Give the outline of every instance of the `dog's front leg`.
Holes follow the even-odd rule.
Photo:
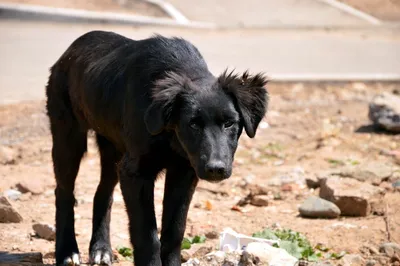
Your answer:
[[[160,253],[160,242],[158,238],[154,206],[154,184],[157,174],[154,165],[142,158],[134,159],[128,157],[130,156],[125,155],[119,165],[119,173],[121,190],[123,195],[127,210],[129,219],[129,228],[131,241],[134,248],[134,260],[136,266],[161,266]]]
[[[174,266],[181,265],[181,257],[180,255],[181,245],[185,231],[187,215],[192,197],[196,187],[198,179],[193,169],[188,162],[182,159],[171,166],[167,168],[163,205],[163,207],[161,241],[161,258],[163,266]]]

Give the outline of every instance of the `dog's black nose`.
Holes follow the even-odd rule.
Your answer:
[[[206,164],[206,173],[211,176],[216,177],[222,177],[225,175],[226,169],[225,164],[221,161],[212,161]]]

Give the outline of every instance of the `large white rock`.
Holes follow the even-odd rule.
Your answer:
[[[400,132],[400,97],[396,95],[389,93],[385,92],[381,94],[374,97],[372,101],[369,106],[369,118],[373,123],[382,127],[389,131],[396,132]]]
[[[289,254],[286,250],[274,247],[267,243],[260,243],[255,242],[247,244],[246,251],[254,256],[259,258],[261,262],[268,263],[269,266],[291,266],[296,265],[297,259]]]

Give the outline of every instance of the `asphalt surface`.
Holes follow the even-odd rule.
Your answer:
[[[256,30],[211,31],[187,29],[157,28],[145,27],[138,28],[106,25],[35,22],[12,20],[0,20],[0,104],[5,104],[28,100],[35,100],[44,99],[44,90],[51,65],[57,60],[74,39],[86,32],[96,29],[111,30],[135,39],[145,38],[155,33],[185,37],[197,45],[207,61],[212,72],[218,74],[227,67],[243,70],[248,68],[252,71],[264,71],[273,78],[296,74],[334,75],[365,74],[400,74],[400,39],[398,33],[376,33],[313,31],[278,31]]]
[[[327,4],[323,2],[315,0],[248,0],[244,1],[226,0],[205,0],[199,1],[175,0],[167,0],[172,4],[188,18],[191,20],[212,22],[218,25],[228,27],[232,26],[261,27],[271,25],[279,26],[290,25],[305,26],[307,25],[320,26],[368,25],[368,22]]]

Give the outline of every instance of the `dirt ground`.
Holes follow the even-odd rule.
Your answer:
[[[345,3],[362,11],[383,20],[392,21],[400,21],[400,0],[338,0],[341,2]]]
[[[306,235],[313,244],[322,243],[336,252],[345,251],[349,253],[360,254],[366,259],[373,255],[365,251],[365,244],[377,248],[381,243],[388,242],[388,230],[392,241],[400,243],[400,193],[395,191],[386,183],[380,185],[389,188],[384,197],[387,208],[388,228],[382,216],[370,215],[366,217],[341,217],[333,220],[300,218],[297,207],[311,194],[318,194],[318,190],[308,189],[301,178],[283,186],[277,176],[290,172],[295,168],[302,169],[304,177],[311,177],[326,170],[339,169],[344,166],[352,167],[356,161],[360,166],[375,163],[387,164],[393,167],[396,178],[400,179],[400,162],[383,154],[382,150],[400,150],[400,136],[378,131],[371,127],[368,118],[368,102],[377,92],[399,90],[400,84],[374,84],[353,83],[349,84],[270,84],[270,110],[265,120],[269,125],[263,123],[255,139],[242,137],[235,161],[233,177],[219,184],[201,182],[192,202],[186,231],[187,235],[202,235],[214,230],[220,232],[228,226],[244,234],[251,234],[266,227],[277,226],[298,231]],[[15,253],[36,251],[44,253],[46,263],[53,265],[54,242],[35,237],[31,226],[36,222],[54,224],[54,192],[55,184],[52,170],[51,153],[51,140],[43,102],[30,102],[0,107],[0,144],[13,159],[0,166],[0,192],[13,188],[19,182],[32,179],[45,190],[40,195],[23,194],[19,200],[12,202],[24,218],[23,223],[0,224],[0,250]],[[76,185],[75,193],[78,203],[75,209],[77,239],[84,262],[88,262],[88,247],[90,239],[93,196],[99,179],[99,161],[93,137],[89,137],[89,151],[82,163]],[[130,246],[127,228],[127,218],[120,190],[117,186],[114,196],[111,226],[111,237],[113,248],[120,246]],[[272,196],[267,207],[244,206],[242,212],[230,210],[239,200],[247,195],[252,184],[264,185]],[[163,178],[159,179],[155,190],[157,219],[159,227],[162,208]],[[217,248],[218,240],[209,239],[205,242]],[[125,261],[121,260],[117,265],[130,265]]]
[[[123,1],[127,4],[119,4],[117,0],[88,0],[84,1],[74,0],[0,0],[0,2],[18,3],[25,4],[45,6],[61,8],[67,8],[80,9],[92,11],[112,12],[116,12],[131,13],[135,15],[143,15],[148,16],[163,17],[167,16],[164,11],[157,6],[142,0],[137,0]]]

